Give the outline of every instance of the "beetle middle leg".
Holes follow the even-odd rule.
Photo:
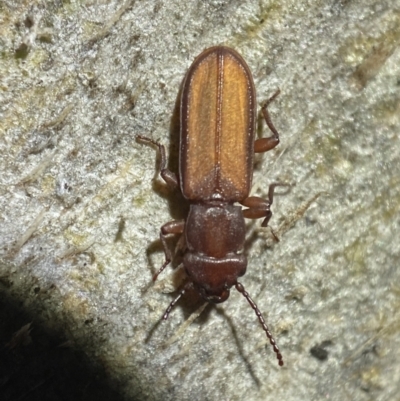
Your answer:
[[[165,224],[161,227],[160,236],[161,244],[162,242],[165,257],[165,261],[161,267],[153,276],[153,281],[156,281],[159,275],[168,265],[172,260],[173,256],[171,252],[166,241],[167,235],[172,234],[183,234],[185,225],[185,220],[175,220],[177,221],[172,221]]]
[[[254,196],[249,197],[240,202],[243,206],[249,207],[243,210],[243,216],[246,218],[253,219],[264,218],[264,219],[261,225],[263,227],[267,227],[270,219],[272,215],[270,208],[273,202],[274,193],[276,186],[288,186],[288,184],[278,183],[274,183],[269,186],[268,194],[268,198],[264,199],[260,197]],[[279,241],[278,237],[275,234],[271,227],[271,232],[276,240]]]

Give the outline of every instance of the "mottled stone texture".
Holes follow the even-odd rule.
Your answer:
[[[399,264],[400,186],[400,0],[261,1],[91,1],[48,1],[18,2],[7,0],[0,4],[0,264],[1,288],[48,327],[62,330],[76,347],[83,349],[92,361],[106,369],[112,382],[128,400],[247,400],[394,400],[400,392],[400,275]],[[183,275],[169,268],[152,287],[150,278],[164,260],[157,234],[162,223],[182,217],[187,207],[180,196],[166,188],[156,173],[155,150],[134,140],[135,133],[161,140],[171,155],[170,168],[176,172],[179,129],[176,102],[186,69],[203,49],[220,43],[239,50],[253,72],[259,104],[280,88],[282,92],[269,111],[281,137],[281,144],[266,155],[257,155],[253,193],[265,197],[269,183],[279,181],[292,184],[290,192],[275,198],[271,223],[281,241],[275,244],[268,229],[259,229],[260,222],[249,222],[246,250],[249,261],[248,271],[241,281],[263,312],[283,354],[286,366],[280,369],[253,312],[240,294],[234,291],[226,303],[208,308],[184,330],[179,328],[201,304],[191,295],[177,305],[166,324],[157,324]]]

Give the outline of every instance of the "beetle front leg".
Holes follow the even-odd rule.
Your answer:
[[[268,99],[265,103],[262,108],[262,113],[267,125],[272,132],[272,136],[266,138],[262,138],[255,140],[254,145],[254,153],[261,153],[266,152],[276,147],[279,143],[279,134],[272,122],[267,108],[272,101],[279,95],[280,91],[279,88],[273,96]]]
[[[172,254],[170,250],[166,241],[166,236],[170,234],[183,234],[185,225],[185,220],[179,220],[177,221],[172,221],[165,224],[161,227],[160,236],[161,244],[162,242],[165,257],[165,261],[161,267],[153,276],[153,281],[157,281],[156,280],[158,276],[168,265],[172,260]]]
[[[160,169],[160,174],[163,179],[170,187],[175,188],[179,187],[177,175],[170,170],[166,167],[167,163],[166,154],[164,145],[160,144],[159,142],[155,141],[150,138],[139,135],[137,135],[135,139],[157,146],[159,150],[161,158]]]

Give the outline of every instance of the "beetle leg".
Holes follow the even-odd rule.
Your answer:
[[[277,357],[279,365],[282,366],[284,364],[282,355],[271,333],[268,328],[261,312],[255,303],[244,288],[242,284],[236,281],[235,287],[246,299],[257,316],[260,323],[270,342]]]
[[[265,226],[264,223],[268,223],[268,221],[272,215],[270,208],[271,202],[260,197],[255,196],[251,196],[240,202],[244,206],[249,208],[243,210],[243,215],[245,218],[254,219],[263,218],[264,216],[264,220],[261,226]]]
[[[162,243],[165,257],[165,261],[159,270],[155,273],[153,277],[153,281],[157,281],[156,280],[158,276],[168,265],[172,260],[172,255],[170,250],[166,241],[166,236],[170,234],[181,234],[184,232],[185,222],[184,220],[180,220],[176,221],[172,221],[165,224],[161,227],[160,235],[160,239]]]
[[[137,135],[135,139],[157,146],[160,153],[161,158],[160,169],[160,174],[163,179],[170,187],[174,188],[178,188],[179,186],[177,175],[170,170],[166,167],[167,163],[166,154],[164,145],[160,144],[159,142],[155,141],[150,138],[139,135]]]
[[[257,153],[267,152],[275,147],[279,144],[279,134],[272,122],[267,108],[272,101],[279,95],[280,91],[279,88],[273,96],[268,99],[264,104],[262,108],[262,113],[267,125],[272,132],[272,136],[266,138],[262,138],[255,140],[254,147],[254,152]]]
[[[243,217],[253,219],[264,218],[264,219],[261,225],[263,227],[267,227],[270,219],[272,215],[270,208],[273,202],[274,193],[276,186],[289,186],[288,184],[278,183],[274,183],[269,186],[268,195],[268,199],[264,199],[260,197],[252,196],[245,199],[244,201],[240,202],[242,205],[248,207],[248,209],[243,210]],[[274,232],[270,226],[272,234],[277,242],[279,242],[279,239]]]
[[[255,219],[264,217],[264,221],[262,222],[262,226],[266,227],[272,215],[270,208],[273,202],[274,193],[276,186],[287,186],[287,184],[278,183],[274,183],[269,186],[268,195],[268,199],[264,199],[260,197],[254,196],[249,197],[240,202],[243,206],[247,206],[249,209],[243,210],[243,214],[245,218]]]

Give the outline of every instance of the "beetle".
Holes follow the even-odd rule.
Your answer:
[[[141,135],[135,136],[139,141],[156,146],[161,155],[160,175],[169,186],[180,189],[183,195],[191,203],[187,220],[171,221],[161,226],[160,237],[166,260],[153,278],[154,282],[171,261],[173,256],[166,242],[167,235],[182,235],[185,243],[183,263],[188,279],[176,298],[172,301],[163,315],[163,320],[167,319],[172,309],[184,293],[190,288],[196,290],[206,301],[217,304],[226,301],[233,286],[244,296],[254,311],[276,354],[279,365],[283,365],[282,355],[258,307],[238,280],[246,272],[247,260],[243,252],[245,237],[245,218],[255,219],[264,218],[261,226],[266,227],[272,215],[271,209],[275,187],[286,184],[274,183],[269,186],[267,199],[249,195],[252,182],[254,153],[268,152],[279,144],[279,135],[270,118],[267,107],[279,94],[279,90],[264,103],[262,113],[266,123],[273,135],[255,140],[256,116],[256,94],[251,72],[243,58],[233,49],[223,46],[216,46],[204,50],[194,61],[187,73],[182,86],[180,109],[180,131],[179,176],[168,169],[165,148],[161,143]],[[248,208],[243,210],[234,203],[239,203]]]

